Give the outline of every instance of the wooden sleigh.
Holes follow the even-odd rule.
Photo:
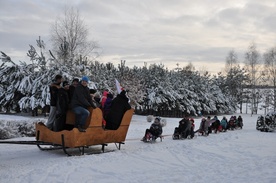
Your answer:
[[[116,130],[109,130],[103,129],[102,124],[102,120],[103,118],[101,109],[97,108],[95,109],[89,108],[90,114],[86,122],[86,132],[80,132],[76,127],[72,130],[68,131],[69,130],[64,130],[59,132],[55,132],[50,130],[41,122],[36,124],[36,138],[37,142],[43,142],[36,145],[42,150],[48,150],[48,148],[44,148],[40,145],[47,145],[51,144],[53,147],[53,149],[63,149],[64,153],[70,156],[67,150],[69,148],[79,148],[81,155],[84,155],[84,150],[90,146],[97,145],[102,145],[102,150],[104,153],[104,147],[109,143],[115,143],[117,148],[120,149],[122,143],[124,144],[130,123],[133,115],[134,109],[129,109],[131,110],[126,111],[122,119],[120,127]],[[69,111],[66,118],[67,124],[74,124],[75,120],[75,116],[73,112]]]

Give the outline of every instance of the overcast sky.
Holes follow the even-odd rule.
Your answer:
[[[101,56],[98,60],[105,63],[112,62],[116,65],[122,60],[126,60],[126,64],[131,67],[134,65],[143,66],[145,61],[149,64],[154,63],[161,63],[170,69],[175,67],[178,62],[182,68],[190,62],[195,65],[197,69],[205,69],[212,72],[219,72],[224,66],[226,57],[230,50],[234,49],[238,54],[238,61],[243,62],[245,53],[250,43],[255,42],[258,50],[262,53],[268,49],[276,46],[276,0],[174,0],[66,0],[0,0],[0,50],[11,56],[14,61],[22,60],[27,61],[26,54],[30,44],[35,45],[35,41],[40,35],[46,43],[47,48],[50,49],[49,35],[51,25],[59,15],[63,14],[65,6],[76,7],[80,12],[90,30],[90,39],[98,42],[102,50]]]

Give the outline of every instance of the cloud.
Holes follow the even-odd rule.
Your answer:
[[[231,49],[235,49],[241,55],[245,52],[252,41],[256,43],[257,47],[261,52],[274,46],[276,35],[275,31],[276,26],[275,19],[276,18],[275,3],[273,0],[252,1],[242,0],[208,0],[204,1],[196,0],[193,1],[181,0],[171,2],[166,0],[151,1],[143,0],[139,1],[129,0],[95,1],[82,0],[76,1],[70,0],[53,1],[10,0],[1,2],[0,13],[0,50],[4,51],[9,50],[11,57],[16,49],[17,54],[22,51],[27,52],[26,47],[32,42],[40,36],[50,46],[48,39],[50,32],[50,24],[55,21],[57,16],[62,14],[65,6],[73,6],[79,9],[81,15],[90,30],[90,39],[98,42],[103,50],[102,55],[99,59],[102,63],[111,61],[118,64],[122,60],[126,60],[126,65],[142,65],[146,62],[151,63],[155,62],[174,67],[176,63],[180,63],[184,65],[189,62],[210,65],[210,63],[217,66],[219,71],[224,65],[226,56]],[[239,61],[243,60],[242,55]]]

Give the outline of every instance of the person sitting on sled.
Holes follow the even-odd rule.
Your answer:
[[[238,127],[242,129],[243,125],[243,120],[241,116],[239,116],[236,121],[236,127]]]
[[[201,134],[202,135],[206,136],[209,135],[208,130],[208,125],[207,121],[205,117],[203,117],[201,121],[199,129],[194,132],[197,133],[197,132]]]
[[[175,128],[173,136],[173,139],[181,139],[179,138],[185,139],[189,136],[187,135],[190,135],[191,126],[191,122],[189,120],[188,116],[186,116],[180,121],[179,122],[179,126]]]
[[[191,118],[188,120],[191,122],[190,133],[190,138],[192,139],[194,136],[194,131],[195,127],[194,120],[195,119]]]
[[[162,126],[160,122],[160,118],[155,118],[154,122],[151,124],[150,129],[146,129],[145,134],[146,135],[142,138],[142,142],[143,141],[145,142],[150,141],[150,139],[154,139],[154,140],[162,134],[163,130],[162,131]]]
[[[226,117],[224,116],[220,123],[220,124],[222,127],[222,131],[225,132],[227,131],[228,122]]]

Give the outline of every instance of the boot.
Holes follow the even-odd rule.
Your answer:
[[[78,126],[79,133],[80,132],[86,132],[86,131],[82,126]]]

